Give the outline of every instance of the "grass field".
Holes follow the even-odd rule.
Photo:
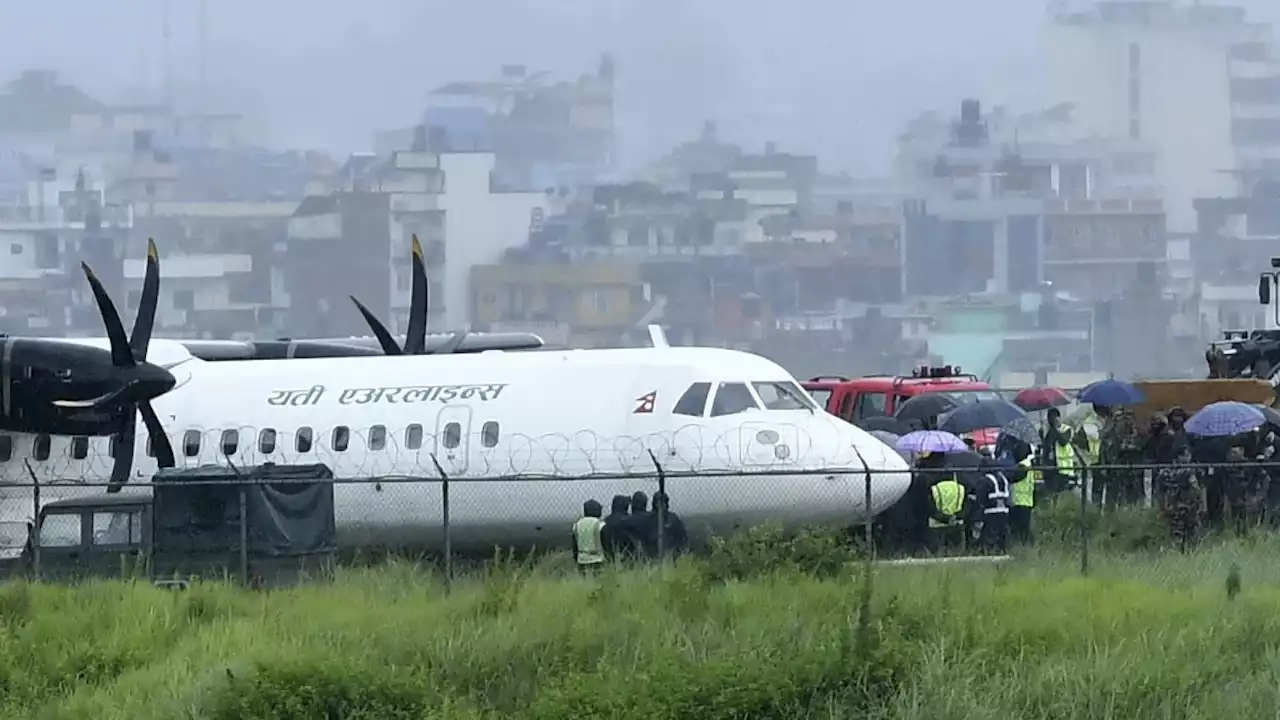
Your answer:
[[[299,718],[698,718],[1126,718],[1271,718],[1280,704],[1280,542],[1270,538],[1219,543],[1186,557],[1149,550],[1123,552],[1100,541],[1088,579],[1079,577],[1078,557],[1052,546],[1002,566],[880,568],[874,575],[867,623],[861,569],[822,535],[787,543],[763,530],[695,562],[607,574],[596,582],[564,575],[563,559],[500,566],[485,577],[461,580],[447,597],[440,583],[406,565],[344,573],[335,583],[263,595],[208,584],[183,592],[155,590],[145,584],[109,583],[72,587],[12,585],[0,587],[0,718]],[[1233,565],[1243,590],[1230,600],[1224,586]]]

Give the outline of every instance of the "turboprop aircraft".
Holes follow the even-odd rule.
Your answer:
[[[434,544],[441,536],[441,476],[452,481],[449,508],[454,544],[561,543],[584,500],[656,489],[657,463],[665,474],[672,505],[693,532],[722,530],[758,520],[856,522],[889,506],[905,493],[910,479],[903,459],[875,438],[823,412],[783,368],[757,355],[724,349],[662,347],[639,349],[503,352],[425,357],[348,357],[211,363],[197,359],[178,342],[155,340],[146,346],[145,363],[133,356],[109,297],[86,267],[115,353],[147,368],[146,391],[109,389],[104,395],[45,401],[62,411],[102,412],[132,398],[148,427],[147,437],[117,439],[89,424],[74,432],[0,435],[0,473],[11,482],[39,479],[44,501],[99,491],[75,483],[111,481],[110,491],[144,492],[158,468],[209,464],[326,463],[340,479],[382,481],[338,484],[334,490],[342,544]],[[872,501],[864,500],[864,477],[872,471]],[[132,426],[104,412],[121,432]],[[21,504],[10,488],[10,506]],[[154,424],[142,404],[153,406]]]

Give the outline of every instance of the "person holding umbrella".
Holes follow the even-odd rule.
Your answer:
[[[1262,509],[1267,496],[1268,475],[1249,462],[1246,446],[1255,430],[1266,423],[1266,418],[1259,409],[1244,403],[1225,401],[1206,405],[1186,422],[1186,433],[1203,438],[1226,438],[1226,464],[1221,474],[1221,485],[1237,535],[1243,536],[1260,521]]]
[[[1144,494],[1142,475],[1131,467],[1142,461],[1142,444],[1132,407],[1145,401],[1145,394],[1133,384],[1111,378],[1087,385],[1078,396],[1079,402],[1092,404],[1103,423],[1100,433],[1099,461],[1107,469],[1097,472],[1095,479],[1096,492],[1105,492],[1109,505],[1134,504],[1140,501]]]
[[[909,553],[922,549],[930,550],[944,544],[945,537],[934,538],[932,518],[935,510],[934,485],[948,477],[946,469],[946,454],[966,452],[967,448],[959,438],[949,433],[933,430],[920,430],[900,437],[894,448],[901,453],[913,453],[918,457],[911,485],[903,499],[891,509],[894,513],[885,521],[889,528],[895,530],[899,546]]]

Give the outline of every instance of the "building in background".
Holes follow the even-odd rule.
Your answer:
[[[1194,198],[1230,197],[1247,192],[1258,178],[1280,174],[1280,57],[1270,25],[1248,19],[1243,8],[1166,0],[1110,2],[1058,2],[1053,4],[1041,44],[1047,66],[1046,89],[1051,101],[1073,103],[1078,126],[1087,133],[1143,141],[1156,151],[1157,172],[1171,229],[1180,232],[1195,231]]]
[[[1105,299],[1123,291],[1134,279],[1136,263],[1155,262],[1162,268],[1167,255],[1163,207],[1153,177],[1153,150],[1137,139],[1085,137],[1073,123],[1071,106],[1057,106],[1038,113],[1011,115],[999,107],[984,114],[978,100],[964,100],[958,117],[950,121],[932,113],[919,117],[904,134],[896,166],[900,181],[910,189],[904,205],[903,284],[906,295],[940,297],[984,293],[1000,295],[1036,291],[1042,282],[1053,282],[1055,290],[1088,300]]]

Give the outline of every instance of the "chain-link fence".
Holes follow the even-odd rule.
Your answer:
[[[444,436],[390,458],[357,457],[366,479],[332,478],[346,468],[339,449],[279,459],[232,453],[218,465],[201,462],[198,448],[170,483],[149,479],[111,486],[100,469],[84,480],[42,480],[33,460],[21,460],[29,479],[0,485],[0,560],[9,572],[48,578],[125,573],[175,577],[193,566],[251,584],[327,572],[333,563],[391,551],[433,560],[450,578],[460,562],[492,558],[496,549],[541,551],[571,548],[573,525],[594,501],[607,528],[627,526],[640,556],[657,557],[705,549],[711,538],[730,538],[749,528],[773,524],[785,531],[818,527],[840,539],[853,555],[883,561],[947,557],[1075,557],[1081,572],[1089,572],[1101,555],[1141,552],[1160,557],[1195,553],[1218,536],[1265,536],[1280,525],[1280,483],[1271,484],[1280,462],[1093,466],[1068,472],[1050,466],[1005,470],[1006,486],[990,466],[908,469],[897,455],[864,448],[852,453],[851,463],[820,465],[819,440],[772,427],[746,438],[772,450],[767,456],[740,436],[736,447],[721,435],[711,448],[641,437],[607,443],[586,432],[575,445],[558,436],[521,447],[526,467],[545,471],[487,474],[514,459],[463,453]],[[310,480],[272,480],[262,469],[309,465],[332,470],[332,475]],[[176,532],[183,527],[203,531],[203,565],[176,561],[199,542]],[[289,504],[303,485],[325,487],[328,499]],[[366,456],[379,444],[376,428],[362,439]],[[188,495],[175,500],[157,501],[160,486]],[[958,489],[949,502],[939,485],[952,479]],[[302,524],[292,529],[280,525],[287,516]],[[384,434],[381,453],[392,455]]]

